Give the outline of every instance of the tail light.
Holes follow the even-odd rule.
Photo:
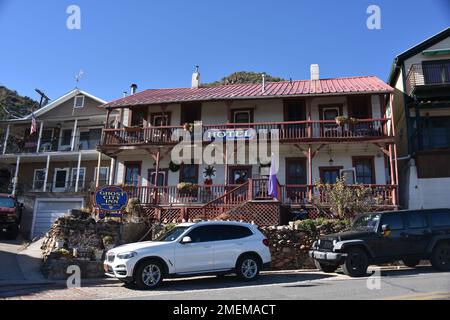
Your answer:
[[[269,240],[268,239],[264,239],[263,242],[264,245],[268,247],[269,247]]]

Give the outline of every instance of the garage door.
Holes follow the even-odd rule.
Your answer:
[[[42,236],[46,234],[49,230],[52,224],[59,218],[67,214],[69,210],[76,209],[81,209],[83,206],[83,200],[69,200],[65,201],[43,200],[37,200],[34,224],[32,235],[33,238]]]

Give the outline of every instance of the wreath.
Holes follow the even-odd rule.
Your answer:
[[[177,172],[179,171],[181,166],[178,164],[173,163],[175,162],[170,162],[169,166],[169,170],[172,172]]]

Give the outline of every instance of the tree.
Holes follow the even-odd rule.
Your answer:
[[[320,191],[320,195],[316,197],[315,202],[322,205],[329,205],[332,213],[341,219],[344,218],[352,217],[358,214],[370,211],[374,205],[380,204],[380,200],[372,196],[372,191],[369,187],[359,184],[349,186],[346,183],[344,178],[339,178],[335,184],[324,184],[320,182],[317,185],[318,190]]]
[[[236,72],[224,78],[219,81],[211,82],[213,83],[209,83],[202,85],[205,87],[210,87],[222,85],[237,84],[256,84],[262,82],[262,73],[239,71],[241,72]],[[265,78],[267,82],[277,82],[284,81],[286,80],[279,77],[275,77],[266,74]]]
[[[0,86],[0,119],[2,120],[10,118],[12,116],[7,112],[11,112],[14,116],[24,116],[30,113],[33,107],[39,106],[37,102],[28,97],[21,96],[15,91],[9,89],[3,86]]]

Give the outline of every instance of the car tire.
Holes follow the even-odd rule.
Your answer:
[[[419,264],[421,260],[416,258],[403,258],[402,261],[404,265],[410,268],[414,268]]]
[[[431,257],[431,263],[434,268],[440,271],[450,271],[450,243],[448,242],[439,242],[434,248]]]
[[[242,257],[241,257],[238,262],[236,266],[236,273],[241,280],[246,281],[252,281],[256,279],[259,275],[261,269],[259,259],[258,259],[253,255],[246,255]]]
[[[353,277],[362,277],[367,275],[367,270],[369,265],[367,252],[361,248],[356,247],[348,249],[346,252],[347,254],[344,264],[340,265],[343,270],[344,274]]]
[[[17,227],[12,231],[8,232],[6,235],[6,239],[9,240],[16,240],[18,236],[19,232],[18,228]]]
[[[147,260],[140,263],[136,269],[135,278],[135,283],[138,288],[142,290],[152,290],[158,287],[162,284],[164,275],[164,269],[162,265],[159,261],[155,260]]]
[[[335,273],[338,268],[338,266],[325,264],[321,263],[317,262],[319,261],[314,261],[316,266],[316,268],[325,273]]]

